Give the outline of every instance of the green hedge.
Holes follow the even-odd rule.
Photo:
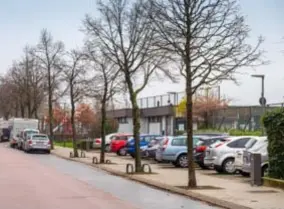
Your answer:
[[[242,130],[232,129],[228,131],[229,135],[234,136],[261,136],[262,134],[262,132],[260,131],[252,131]]]
[[[232,136],[261,136],[262,134],[262,132],[260,131],[254,131],[240,130],[236,129],[224,130],[208,129],[200,129],[195,131],[194,130],[194,134],[207,133],[227,133]]]
[[[274,111],[268,112],[264,115],[262,120],[268,136],[268,141],[269,141],[268,145],[269,161],[269,169],[268,173],[269,177],[279,179],[284,179],[284,108],[282,108]]]

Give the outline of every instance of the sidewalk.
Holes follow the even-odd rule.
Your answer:
[[[157,187],[189,196],[193,198],[227,208],[234,208],[238,209],[245,208],[268,209],[284,209],[284,191],[282,190],[266,187],[252,187],[249,183],[249,179],[237,176],[218,175],[213,171],[196,170],[196,175],[198,183],[198,186],[204,187],[204,189],[190,190],[190,191],[179,188],[179,186],[186,186],[187,182],[187,169],[179,169],[167,164],[158,164],[143,160],[143,163],[147,163],[151,165],[152,171],[156,174],[145,175],[143,174],[127,175],[125,171],[127,163],[134,164],[134,160],[130,157],[119,157],[112,153],[106,154],[106,159],[110,160],[113,164],[95,165],[95,166],[114,174],[119,175]],[[93,157],[99,157],[99,152],[86,152],[86,158],[81,158],[73,159],[76,161],[91,165]],[[69,155],[72,150],[69,148],[56,147],[56,149],[52,151],[53,154],[65,158],[69,158]]]

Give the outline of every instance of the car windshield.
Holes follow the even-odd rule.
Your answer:
[[[33,135],[32,139],[35,140],[48,140],[48,137],[44,135]]]

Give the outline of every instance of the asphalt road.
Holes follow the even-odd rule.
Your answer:
[[[154,189],[141,184],[108,174],[100,170],[92,168],[88,166],[58,158],[54,156],[45,154],[27,154],[23,152],[9,148],[6,144],[0,144],[0,208],[7,209],[83,209],[176,209],[180,208],[191,209],[215,209],[215,207],[209,206],[204,203],[198,202],[184,197]]]

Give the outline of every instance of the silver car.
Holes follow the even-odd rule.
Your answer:
[[[217,146],[209,151],[208,153],[206,149],[206,157],[204,158],[204,162],[205,166],[208,163],[213,163],[214,168],[217,172],[222,173],[229,173],[231,174],[236,172],[236,167],[235,169],[234,162],[236,153],[243,151],[248,143],[249,143],[251,147],[256,141],[256,140],[260,138],[256,136],[241,136],[237,137],[231,137],[229,142],[226,142],[220,145],[221,146]]]
[[[267,147],[268,149],[268,140],[265,140],[264,143],[260,144],[256,147],[253,147],[246,152],[244,152],[242,170],[242,172],[241,172],[243,176],[249,176],[251,171],[251,157],[252,153],[260,153],[261,155],[261,161],[262,175],[263,177],[268,170],[268,162],[269,158],[268,153]]]
[[[264,137],[259,137],[259,140],[255,141],[257,142],[255,143],[252,141],[250,141],[251,143],[247,143],[246,146],[245,150],[237,152],[235,155],[235,159],[234,163],[236,170],[240,172],[242,175],[242,171],[243,161],[244,153],[246,153],[246,151],[251,151],[259,149],[263,144],[267,143],[267,138],[266,136]],[[251,144],[252,142],[253,144],[253,146],[251,146]],[[248,175],[246,174],[244,173],[244,175]]]
[[[50,141],[47,135],[45,134],[34,134],[30,136],[29,139],[25,140],[23,146],[24,151],[26,152],[30,152],[34,150],[39,150],[44,151],[48,153],[50,153],[51,147]]]

